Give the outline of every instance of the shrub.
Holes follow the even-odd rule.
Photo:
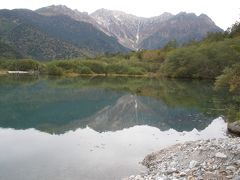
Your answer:
[[[161,67],[161,71],[163,75],[171,77],[182,78],[210,78],[214,79],[221,74],[225,67],[229,67],[233,64],[239,61],[239,55],[240,53],[236,51],[233,47],[240,43],[240,38],[234,39],[225,39],[224,41],[204,42],[199,45],[194,45],[175,49],[168,53],[167,57]]]
[[[116,64],[109,64],[106,68],[107,73],[122,74],[127,74],[128,72],[128,67],[126,65],[122,64],[118,64],[120,63]]]
[[[221,87],[226,87],[228,88],[230,92],[238,92],[240,95],[240,63],[236,63],[238,64],[234,64],[231,68],[225,68],[225,69],[222,75],[218,76],[216,81],[215,84],[216,89],[223,88]]]
[[[92,60],[88,60],[81,62],[82,65],[87,67],[90,68],[91,71],[98,74],[106,73],[106,68],[107,64],[105,62]]]
[[[129,67],[128,70],[128,74],[131,75],[142,75],[146,73],[146,72],[143,68],[139,67]]]
[[[76,72],[80,74],[92,74],[93,73],[89,67],[83,66],[78,66],[77,71]]]
[[[15,60],[14,62],[13,60],[11,64],[10,62],[8,69],[11,70],[29,71],[30,70],[39,70],[40,64],[39,62],[32,60]]]
[[[63,60],[61,61],[54,61],[54,64],[58,67],[62,68],[64,70],[72,70],[76,68],[76,65],[74,61],[71,61]]]
[[[63,71],[64,72],[62,68],[58,67],[54,64],[51,64],[47,66],[47,74],[50,75],[54,75],[59,76],[63,75]]]

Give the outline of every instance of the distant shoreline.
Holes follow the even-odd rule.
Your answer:
[[[107,73],[108,74],[100,73],[101,74],[93,73],[89,74],[71,73],[65,73],[62,75],[52,75],[50,76],[63,77],[86,77],[84,76],[91,77],[98,77],[96,76],[103,77],[161,77],[161,76],[155,73],[148,73],[139,75],[137,74],[125,74]],[[27,71],[14,71],[4,70],[0,70],[0,75],[35,75],[40,73],[36,73]],[[45,75],[44,72],[43,74],[39,74],[41,75]]]

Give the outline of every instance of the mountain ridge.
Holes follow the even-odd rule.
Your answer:
[[[97,10],[90,15],[96,18],[98,23],[104,25],[106,30],[107,28],[113,36],[117,37],[120,43],[121,43],[130,49],[129,43],[129,39],[132,44],[133,49],[155,49],[163,47],[166,43],[174,39],[179,40],[179,43],[184,43],[191,40],[201,40],[209,32],[222,31],[221,28],[217,27],[213,21],[206,15],[202,14],[198,16],[196,14],[192,13],[181,12],[175,15],[169,13],[165,13],[161,15],[148,18],[139,17],[127,14],[115,14],[116,11],[112,11],[108,10],[104,12],[104,8],[100,11]],[[177,34],[169,34],[168,30],[172,31],[176,29],[180,29],[184,26],[188,26],[189,23],[193,26],[187,30],[188,32],[189,38],[181,37],[185,32],[186,30],[181,31]],[[162,33],[162,37],[152,37],[156,33]],[[194,34],[192,38],[191,34],[196,32],[197,27],[200,31],[196,34]],[[184,25],[179,23],[177,22],[173,22],[173,18],[175,21],[184,22]],[[154,40],[158,41],[160,43],[154,45]],[[177,24],[177,26],[172,27],[171,24]],[[145,43],[149,43],[151,45],[146,46]],[[163,39],[167,34],[168,38]],[[202,28],[208,30],[201,31]],[[145,40],[150,41],[152,42],[145,42]],[[201,23],[201,27],[197,24]],[[111,19],[112,23],[108,21]],[[126,27],[123,26],[126,25]]]
[[[0,38],[19,52],[26,58],[30,58],[42,60],[59,59],[66,59],[85,56],[94,56],[98,54],[109,52],[110,53],[125,52],[129,51],[117,42],[117,40],[107,35],[89,23],[77,21],[66,15],[48,16],[44,16],[30,10],[22,9],[16,9],[12,10],[0,10]]]
[[[73,10],[63,5],[54,5],[38,9],[34,11],[26,9],[0,10],[0,32],[1,46],[9,47],[9,51],[6,55],[10,53],[19,57],[48,60],[51,59],[66,59],[84,56],[88,56],[92,57],[98,54],[108,53],[129,52],[129,50],[150,49],[158,49],[163,47],[170,41],[175,40],[179,44],[183,44],[192,40],[200,40],[204,38],[208,32],[214,32],[223,31],[205,14],[198,15],[191,13],[181,12],[175,15],[166,12],[158,16],[148,18],[144,17],[140,17],[120,11],[114,10],[100,9],[90,14],[76,10],[78,9]]]
[[[97,10],[90,14],[81,12],[77,10],[72,10],[66,6],[58,5],[52,5],[35,11],[43,15],[50,15],[51,11],[55,13],[68,15],[75,19],[79,21],[84,21],[94,25],[95,27],[104,32],[104,33],[117,39],[119,43],[128,48],[133,50],[144,49],[154,49],[163,47],[166,43],[176,38],[179,44],[187,42],[191,40],[199,40],[205,37],[208,32],[223,31],[205,14],[201,14],[198,16],[194,13],[181,12],[175,15],[165,12],[158,16],[148,17],[141,17],[121,11],[117,10],[110,10],[103,8]],[[169,24],[172,23],[171,18],[183,17],[181,16],[189,16],[194,17],[195,25],[191,26],[192,29],[188,29],[188,34],[186,34],[182,37],[180,37],[182,32],[184,35],[184,31],[176,34],[172,34],[167,31],[159,32],[163,30],[162,26],[166,26],[165,22]],[[196,27],[202,29],[198,25],[199,22],[201,22],[201,26],[205,29],[208,29],[203,31],[198,31],[195,34]],[[168,38],[160,36],[159,38],[159,33],[168,34]],[[173,27],[169,26],[169,28],[181,28],[181,24],[178,24],[178,27]],[[185,19],[186,23],[193,23],[186,19]],[[163,41],[158,43],[154,41]],[[189,34],[189,38],[185,37]],[[158,32],[158,35],[154,34]]]

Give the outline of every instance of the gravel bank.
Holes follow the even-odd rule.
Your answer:
[[[148,172],[140,175],[134,175],[124,179],[126,180],[141,180],[145,179],[152,180],[178,179],[195,180],[207,179],[216,180],[222,180],[229,179],[240,180],[240,137],[236,138],[227,138],[221,139],[203,140],[188,142],[181,144],[177,144],[146,156],[142,163],[144,165],[148,168]]]

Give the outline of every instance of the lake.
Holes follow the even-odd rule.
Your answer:
[[[193,140],[226,137],[226,123],[223,119],[231,117],[231,113],[235,108],[232,98],[225,92],[217,92],[213,90],[213,85],[211,81],[169,80],[164,79],[104,77],[64,78],[21,76],[1,76],[0,82],[0,179],[9,180],[69,180],[82,179],[86,180],[109,179],[119,179],[146,170],[140,163],[147,154],[176,143]]]

